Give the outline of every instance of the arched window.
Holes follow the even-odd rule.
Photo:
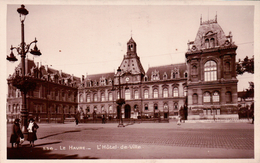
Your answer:
[[[217,80],[217,66],[216,62],[211,60],[212,61],[207,61],[204,65],[204,75],[205,81],[213,81]]]
[[[113,109],[111,104],[109,107],[109,113],[113,113]]]
[[[165,88],[163,90],[163,97],[166,98],[168,97],[168,90],[169,89]]]
[[[130,100],[130,90],[128,89],[126,90],[125,91],[125,98],[126,100]]]
[[[112,101],[113,99],[112,93],[110,91],[109,96],[109,101]]]
[[[212,99],[214,103],[215,102],[219,102],[220,99],[219,94],[218,92],[214,92],[213,95]]]
[[[105,101],[105,94],[103,92],[101,95],[101,101]]]
[[[99,101],[97,99],[97,94],[94,94],[93,96],[94,102],[95,102]]]
[[[205,42],[205,48],[209,48],[209,39],[206,39]]]
[[[226,92],[226,103],[231,103],[232,101],[232,96],[231,92]]]
[[[193,104],[197,104],[198,102],[198,95],[196,93],[192,95],[192,100]]]
[[[154,105],[154,110],[157,110],[158,108],[158,104],[156,102]]]
[[[179,96],[178,93],[178,88],[176,86],[173,90],[173,97],[178,97]]]
[[[203,98],[203,102],[210,102],[211,97],[209,92],[205,92]]]
[[[212,38],[210,40],[210,48],[214,48],[215,46],[215,40],[216,39]]]
[[[79,98],[81,103],[82,101],[83,103],[83,95],[81,94]]]
[[[139,97],[139,95],[138,90],[135,90],[134,95],[135,99],[138,99]]]
[[[154,98],[158,98],[158,89],[154,89],[153,92],[153,96]]]
[[[166,103],[164,103],[164,107],[163,105],[164,110],[168,110],[168,104]]]
[[[104,106],[101,106],[101,112],[105,112],[105,110]]]
[[[147,99],[148,97],[148,90],[144,90],[144,98]]]

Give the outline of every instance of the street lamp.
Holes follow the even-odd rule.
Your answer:
[[[21,5],[21,7],[17,9],[17,11],[20,15],[21,27],[21,44],[17,47],[15,47],[11,46],[11,52],[10,56],[7,56],[7,60],[13,62],[17,61],[17,59],[14,55],[13,53],[13,49],[16,49],[18,54],[21,55],[22,70],[22,74],[21,78],[23,82],[20,83],[26,83],[25,80],[25,59],[26,55],[29,50],[31,45],[34,43],[35,45],[33,49],[31,49],[30,53],[37,56],[40,56],[41,54],[40,50],[38,50],[37,45],[36,46],[37,41],[36,39],[29,44],[27,46],[24,40],[24,22],[27,14],[29,13],[27,9],[26,10],[24,5]],[[25,87],[20,89],[22,94],[22,105],[21,114],[22,122],[21,120],[22,131],[23,133],[27,133],[27,127],[28,111],[26,103],[26,95],[28,91],[25,86],[21,85],[21,87]]]
[[[117,70],[118,78],[118,82],[119,80],[118,85],[119,95],[119,99],[117,99],[116,103],[118,104],[119,118],[119,122],[118,127],[125,127],[123,124],[122,114],[122,110],[120,109],[122,109],[122,105],[125,104],[125,99],[122,98],[121,93],[121,84],[120,82],[121,70],[119,66]],[[113,87],[112,90],[115,90],[115,87],[113,83]]]

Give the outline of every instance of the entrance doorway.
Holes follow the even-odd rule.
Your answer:
[[[125,118],[130,118],[131,116],[131,109],[130,105],[125,105]]]

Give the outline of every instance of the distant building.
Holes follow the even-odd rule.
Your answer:
[[[237,91],[236,66],[235,61],[237,46],[233,43],[231,31],[227,37],[218,23],[216,16],[215,20],[211,20],[204,22],[201,20],[197,35],[194,41],[188,41],[188,50],[185,55],[187,63],[183,63],[151,67],[145,72],[143,68],[139,57],[137,54],[137,44],[131,37],[127,44],[126,54],[119,67],[122,72],[113,72],[83,76],[81,80],[78,78],[50,68],[42,66],[35,66],[33,61],[27,60],[27,73],[37,79],[37,89],[33,91],[27,96],[29,113],[49,119],[54,117],[58,114],[59,116],[69,117],[76,113],[77,108],[81,119],[88,117],[101,117],[104,115],[113,118],[119,117],[116,101],[119,97],[119,76],[120,74],[121,95],[126,101],[122,108],[122,118],[137,118],[141,117],[145,118],[154,117],[168,118],[178,116],[181,108],[188,108],[188,115],[197,115],[201,114],[205,115],[237,113]],[[19,116],[19,110],[21,107],[21,98],[19,98],[19,92],[11,86],[11,76],[8,80],[8,87],[7,110],[8,116]]]
[[[118,89],[114,91],[112,89],[112,82],[113,80],[116,89],[118,86],[118,76],[120,75],[120,83],[122,86],[122,98],[126,99],[126,104],[123,105],[122,113],[123,118],[138,118],[138,116],[147,117],[160,117],[169,118],[169,116],[176,116],[181,106],[183,106],[185,102],[187,88],[186,83],[188,75],[186,69],[186,63],[167,65],[155,67],[150,67],[146,73],[143,68],[139,58],[136,52],[137,46],[134,40],[131,38],[127,44],[127,52],[120,66],[121,72],[120,74],[109,73],[92,75],[89,75],[84,78],[79,89],[79,108],[82,114],[87,114],[90,118],[94,111],[98,115],[106,114],[107,116],[118,117],[117,105],[115,102],[119,97],[119,93]]]
[[[63,117],[70,117],[76,113],[78,101],[77,100],[77,90],[80,79],[72,75],[67,74],[61,71],[56,70],[48,67],[37,64],[36,66],[33,60],[26,59],[25,64],[26,65],[25,70],[26,76],[30,76],[37,84],[36,89],[27,93],[27,106],[30,117],[34,117],[39,121],[63,121]],[[16,68],[14,74],[9,76],[7,80],[8,84],[7,105],[7,120],[11,121],[15,118],[20,118],[20,113],[22,106],[22,98],[20,90],[16,89],[12,84],[12,78],[16,75],[21,75],[21,62]]]

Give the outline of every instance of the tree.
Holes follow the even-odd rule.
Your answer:
[[[237,75],[241,75],[246,72],[254,74],[254,56],[251,56],[253,57],[249,59],[247,55],[242,62],[239,58],[239,60],[236,64],[236,69]]]

